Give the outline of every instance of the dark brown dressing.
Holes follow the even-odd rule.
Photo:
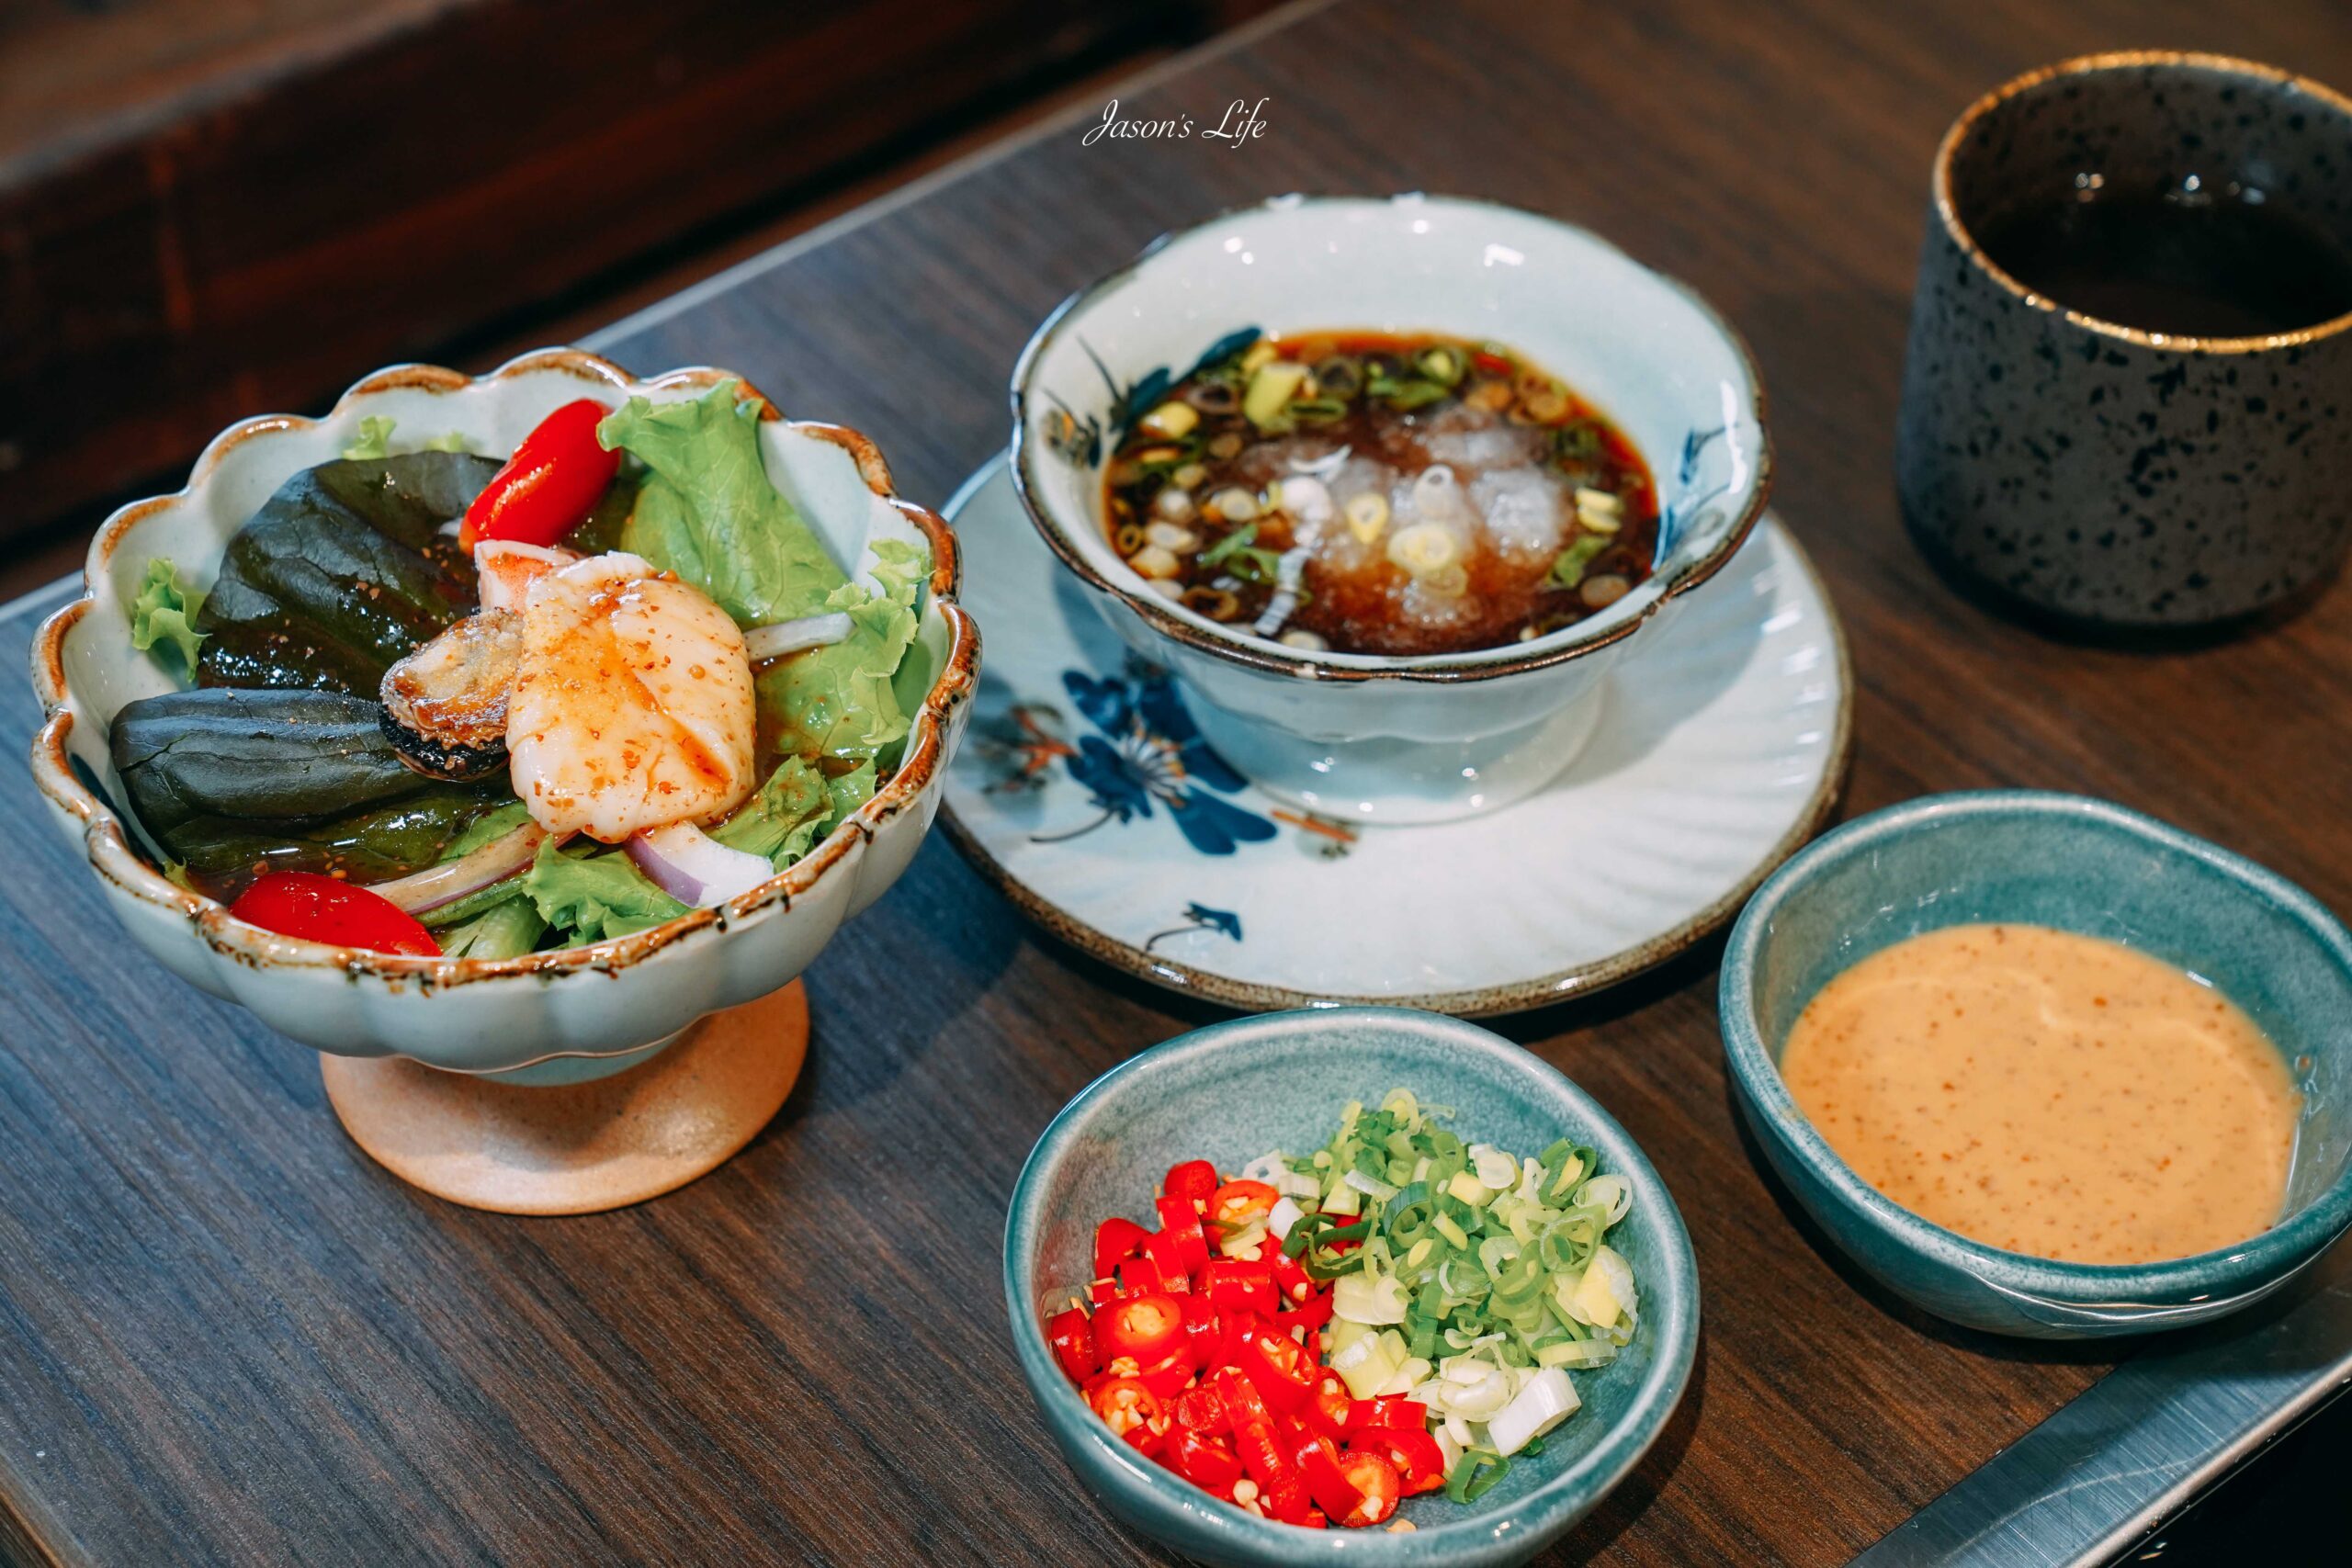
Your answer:
[[[1227,340],[1228,351],[1166,389],[1165,402],[1182,409],[1175,434],[1143,421],[1125,435],[1105,471],[1104,516],[1111,543],[1133,565],[1164,556],[1148,573],[1162,592],[1210,618],[1252,628],[1276,599],[1281,557],[1299,545],[1313,552],[1318,528],[1349,529],[1362,548],[1314,554],[1303,566],[1298,600],[1274,614],[1295,646],[1395,657],[1475,650],[1532,639],[1595,615],[1651,575],[1660,525],[1655,485],[1645,461],[1616,425],[1561,382],[1503,345],[1435,334],[1338,329],[1253,341],[1247,333]],[[1559,548],[1505,549],[1475,502],[1472,519],[1445,560],[1414,570],[1382,543],[1429,521],[1399,498],[1437,468],[1464,493],[1490,475],[1545,475],[1553,485],[1535,493],[1560,525]],[[1333,518],[1301,534],[1278,500],[1283,485],[1329,457],[1333,481],[1350,455],[1377,465],[1328,502],[1373,508],[1361,529]],[[1295,398],[1271,421],[1247,413],[1247,389],[1261,368],[1287,364],[1306,375]],[[1596,491],[1615,501],[1614,520],[1589,521],[1576,497]],[[1453,442],[1454,456],[1434,457],[1430,442]],[[1460,449],[1473,436],[1482,457]],[[1246,509],[1227,516],[1228,499]]]
[[[2200,337],[2246,337],[2297,331],[2352,311],[2352,255],[2310,225],[2254,193],[2084,191],[2064,201],[2019,208],[1980,227],[1979,243],[1996,265],[2027,288],[2069,309],[2105,321],[2150,332]]]

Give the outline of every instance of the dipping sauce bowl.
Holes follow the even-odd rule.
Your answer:
[[[2313,897],[2267,869],[2161,822],[2107,802],[2063,794],[2007,791],[1927,796],[1856,819],[1802,851],[1765,883],[1734,927],[1721,972],[1720,1011],[1728,1071],[1739,1106],[1768,1162],[1814,1220],[1866,1273],[1928,1312],[1960,1324],[2004,1334],[2056,1338],[2125,1334],[2199,1323],[2247,1306],[2287,1282],[2352,1224],[2352,933]],[[1861,959],[1919,932],[1983,922],[2035,924],[2119,942],[2206,979],[2246,1011],[2283,1053],[2305,1100],[2283,1214],[2270,1229],[2235,1247],[2150,1264],[2095,1265],[2054,1261],[1989,1247],[1937,1225],[1891,1201],[1842,1162],[1793,1101],[1776,1066],[1792,1023],[1826,982]]]

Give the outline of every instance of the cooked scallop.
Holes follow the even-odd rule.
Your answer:
[[[509,695],[519,664],[523,643],[523,617],[507,609],[485,609],[457,622],[391,666],[379,684],[380,725],[409,769],[430,777],[466,781],[491,773],[505,761]]]
[[[480,599],[483,609],[505,609],[519,613],[525,608],[530,585],[541,578],[583,558],[579,552],[559,547],[537,546],[513,540],[487,540],[475,547],[473,557],[478,575]]]
[[[554,834],[577,831],[611,844],[639,831],[679,821],[707,822],[746,799],[753,786],[755,714],[752,671],[741,633],[710,598],[632,555],[616,552],[589,558],[540,577],[530,585],[523,618],[523,649],[508,712],[506,733],[514,787],[540,826]]]

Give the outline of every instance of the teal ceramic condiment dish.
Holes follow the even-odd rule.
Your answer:
[[[1012,1194],[1005,1241],[1004,1282],[1018,1359],[1044,1421],[1080,1483],[1114,1515],[1142,1533],[1193,1557],[1221,1564],[1489,1565],[1520,1562],[1565,1532],[1629,1472],[1658,1436],[1689,1383],[1698,1329],[1698,1276],[1686,1229],[1662,1179],[1626,1134],[1588,1094],[1529,1053],[1491,1032],[1450,1018],[1401,1009],[1359,1008],[1274,1013],[1206,1027],[1145,1052],[1089,1085],[1050,1124],[1028,1159]],[[1306,1153],[1327,1143],[1347,1100],[1373,1103],[1399,1086],[1456,1112],[1450,1124],[1466,1138],[1536,1152],[1566,1134],[1598,1149],[1601,1168],[1626,1176],[1635,1193],[1632,1209],[1609,1237],[1634,1267],[1640,1289],[1639,1329],[1624,1353],[1608,1367],[1572,1374],[1583,1406],[1475,1505],[1453,1505],[1440,1493],[1408,1500],[1400,1511],[1416,1529],[1314,1530],[1266,1521],[1214,1498],[1128,1448],[1089,1408],[1056,1364],[1042,1331],[1043,1317],[1088,1286],[1093,1227],[1111,1213],[1148,1220],[1159,1179],[1179,1159],[1206,1156],[1228,1171],[1273,1148]]]
[[[2058,1338],[2116,1335],[2191,1325],[2235,1311],[2274,1291],[2323,1253],[2352,1222],[2352,933],[2313,897],[2273,872],[2153,818],[2091,798],[2038,792],[1979,792],[1925,797],[1859,818],[1802,851],[1764,884],[1735,925],[1721,970],[1720,1011],[1730,1080],[1766,1158],[1815,1220],[1867,1273],[1930,1313],[1966,1325],[2010,1335]],[[2115,1266],[2059,1262],[1997,1249],[1934,1224],[1885,1198],[1838,1158],[1794,1105],[1776,1065],[1790,1029],[1807,1002],[1831,977],[1877,951],[1922,931],[1991,920],[2037,924],[2120,942],[2206,979],[2249,1013],[2283,1052],[2306,1100],[2281,1220],[2269,1230],[2238,1246],[2154,1264]]]

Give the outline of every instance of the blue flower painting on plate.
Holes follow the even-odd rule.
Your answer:
[[[1096,677],[1076,671],[1064,671],[1062,683],[1080,714],[1101,733],[1084,736],[1060,757],[1071,776],[1087,788],[1099,816],[1075,830],[1036,837],[1040,843],[1072,839],[1106,825],[1150,818],[1157,803],[1193,848],[1205,854],[1231,855],[1240,844],[1273,840],[1278,830],[1274,822],[1219,797],[1244,790],[1247,782],[1203,740],[1165,671],[1137,667],[1125,675]]]
[[[1243,941],[1242,926],[1238,915],[1231,911],[1215,908],[1194,902],[1187,905],[1182,923],[1152,935],[1143,944],[1145,953],[1154,952],[1161,941],[1199,931],[1221,934],[1237,942]]]

